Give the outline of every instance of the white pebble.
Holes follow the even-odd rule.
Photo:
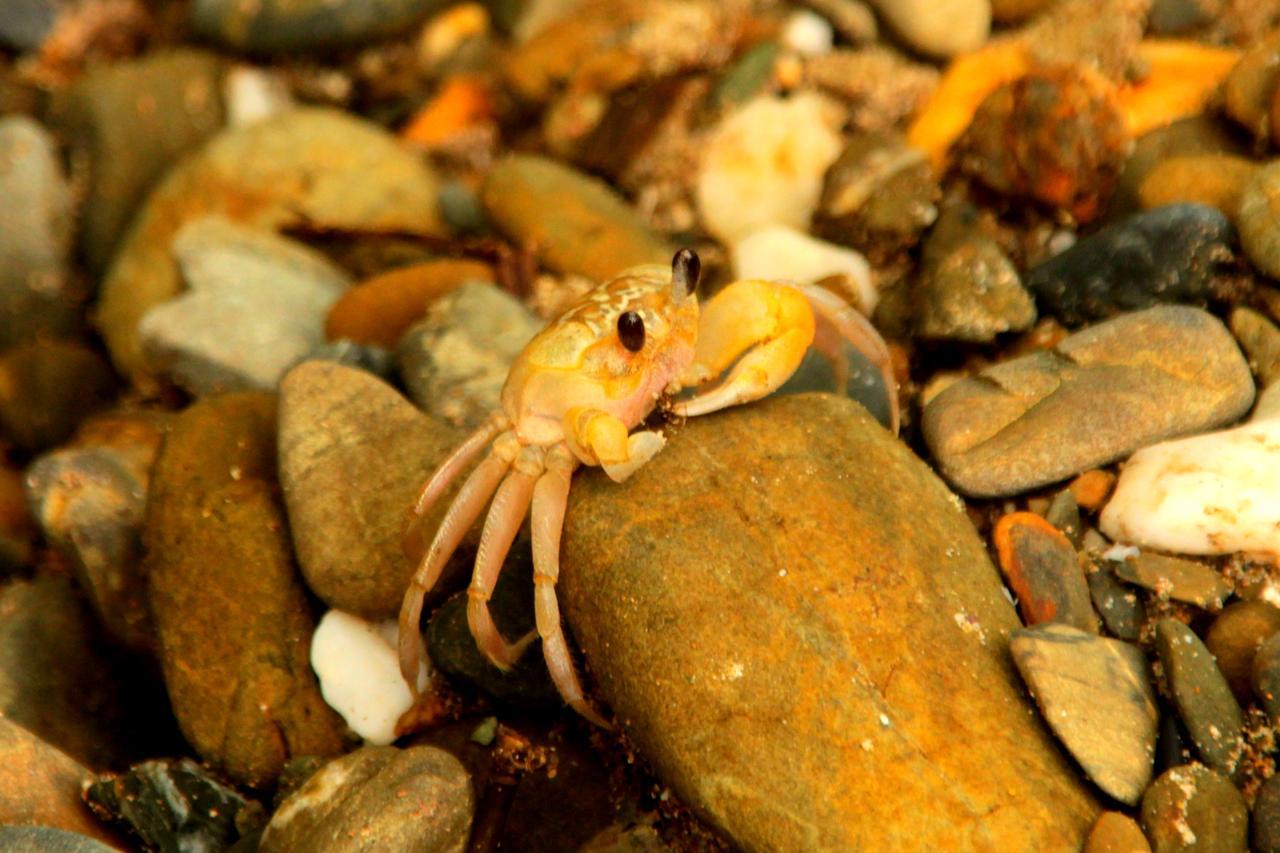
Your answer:
[[[1186,554],[1223,554],[1247,551],[1280,556],[1280,382],[1266,389],[1249,423],[1236,428],[1155,445],[1136,452],[1123,469],[1112,498],[1101,514],[1100,527],[1105,534],[1115,540]]]
[[[254,66],[239,65],[232,68],[226,75],[223,86],[229,126],[242,127],[262,121],[292,109],[295,105],[288,87],[280,75]]]
[[[798,10],[789,16],[783,26],[780,40],[785,47],[801,55],[810,57],[824,55],[831,51],[834,40],[834,32],[830,23],[823,17],[810,10]]]
[[[397,624],[395,620],[371,623],[354,615],[331,609],[323,616],[313,635],[310,653],[312,667],[318,677],[323,698],[347,722],[348,726],[368,742],[379,745],[390,744],[395,738],[395,725],[400,716],[412,706],[412,696],[400,673],[396,646]],[[425,689],[430,679],[423,652],[418,677],[418,690]]]
[[[832,276],[845,276],[859,300],[857,307],[866,315],[875,309],[878,295],[871,278],[870,266],[863,256],[856,251],[817,239],[786,226],[776,225],[763,228],[748,235],[733,246],[734,275],[738,279],[757,279],[803,283],[813,283]]]

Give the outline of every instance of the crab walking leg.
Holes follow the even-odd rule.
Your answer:
[[[716,295],[705,307],[701,316],[694,362],[683,379],[683,384],[696,385],[718,375],[738,360],[722,383],[674,406],[675,413],[684,416],[697,416],[764,397],[778,388],[794,373],[814,339],[815,321],[809,302],[801,292],[788,286],[759,280],[734,282]]]
[[[544,657],[550,674],[560,694],[567,704],[588,720],[604,728],[612,728],[586,701],[571,658],[561,624],[555,585],[558,579],[560,543],[572,472],[578,463],[562,444],[548,454],[546,473],[538,480],[534,490],[531,525],[535,592],[535,610],[537,630],[542,640]]]
[[[510,466],[515,453],[501,446],[506,435],[515,443],[515,436],[508,433],[500,437],[493,450],[476,468],[468,478],[442,521],[432,542],[419,565],[404,596],[399,621],[399,656],[401,672],[412,689],[416,688],[419,659],[418,638],[420,619],[426,594],[435,585],[441,571],[468,530],[479,516]]]
[[[538,447],[525,447],[514,464],[514,468],[499,488],[490,508],[481,537],[472,578],[468,591],[468,624],[479,649],[498,669],[507,670],[516,662],[533,637],[532,633],[513,644],[507,643],[494,622],[489,607],[489,601],[507,555],[528,511],[535,483],[543,471],[542,450]]]
[[[482,426],[474,432],[441,463],[423,486],[414,505],[414,513],[419,516],[423,516],[463,469],[506,425],[505,417],[493,416]]]

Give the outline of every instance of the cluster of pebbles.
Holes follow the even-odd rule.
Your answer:
[[[0,849],[524,850],[895,849],[1280,850],[1280,284],[1280,3],[1270,0],[539,0],[445,4],[436,0],[191,0],[25,0],[0,4]],[[668,446],[624,485],[585,469],[575,476],[563,541],[560,597],[580,670],[617,729],[599,732],[564,708],[536,651],[503,673],[480,656],[467,630],[465,583],[478,535],[473,530],[428,601],[416,705],[397,668],[395,619],[408,576],[453,493],[417,523],[408,513],[423,478],[495,407],[510,364],[533,334],[594,285],[637,263],[667,263],[680,245],[700,252],[706,294],[737,278],[820,283],[865,313],[889,341],[898,388],[857,355],[844,382],[815,354],[773,399],[663,428]],[[512,639],[533,628],[530,545],[518,537],[492,601],[499,628]],[[894,393],[904,414],[901,435],[886,431]]]

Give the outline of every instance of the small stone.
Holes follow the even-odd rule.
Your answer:
[[[394,348],[404,333],[424,316],[431,302],[459,285],[469,281],[494,282],[496,277],[491,265],[477,261],[445,259],[426,261],[381,273],[350,288],[330,309],[325,326],[325,335],[330,340],[347,339],[360,343]]]
[[[189,222],[175,237],[172,249],[190,289],[184,294],[150,309],[141,319],[137,331],[150,369],[168,376],[196,395],[238,390],[273,390],[286,370],[322,343],[324,316],[350,283],[347,275],[316,251],[267,231],[243,227],[223,218],[212,217]]]
[[[639,215],[607,184],[549,159],[530,155],[511,155],[497,162],[487,176],[481,195],[485,209],[494,224],[520,245],[534,245],[545,264],[556,272],[581,274],[600,282],[631,266],[648,263],[669,263],[672,251],[644,225]]]
[[[1129,805],[1137,805],[1152,776],[1158,717],[1155,694],[1149,678],[1145,656],[1138,646],[1105,638],[1060,624],[1014,631],[1010,645],[1013,659],[1039,706],[1044,719],[1088,775],[1104,792]]]
[[[1098,622],[1091,606],[1088,586],[1070,540],[1041,517],[1029,512],[1015,512],[1002,517],[995,527],[993,537],[999,556],[1000,567],[1008,584],[1017,598],[1024,623],[1030,626],[1046,622],[1059,622],[1093,634],[1098,633]]]
[[[278,116],[297,107],[284,72],[242,64],[228,69],[224,79],[223,88],[228,126],[242,127]]]
[[[1259,387],[1266,388],[1280,379],[1280,329],[1262,314],[1244,306],[1237,306],[1230,315],[1229,326],[1248,358],[1250,365],[1258,379]]]
[[[105,844],[89,836],[44,826],[5,826],[0,826],[0,848],[13,853],[110,853],[117,850],[117,846]]]
[[[1224,602],[1232,593],[1232,586],[1212,567],[1190,560],[1145,551],[1116,563],[1115,572],[1120,579],[1152,591],[1163,599],[1186,602],[1211,611],[1220,610]]]
[[[1141,629],[1147,620],[1145,604],[1135,592],[1116,578],[1113,567],[1114,562],[1091,555],[1086,575],[1094,608],[1100,616],[1108,632],[1120,639],[1133,642],[1139,639]]]
[[[1143,797],[1141,808],[1141,823],[1155,853],[1173,853],[1177,851],[1212,851],[1216,853],[1245,853],[1247,848],[1248,812],[1243,798],[1234,785],[1220,774],[1200,764],[1190,764],[1168,770],[1154,782]]]
[[[1216,318],[1201,310],[1177,306],[1163,306],[1119,317],[1073,334],[1052,348],[997,364],[974,377],[957,381],[933,397],[924,408],[922,432],[943,473],[959,490],[974,496],[1009,495],[1044,485],[1108,463],[1163,438],[1197,432],[1232,421],[1247,410],[1253,399],[1253,384],[1245,362],[1229,333]],[[1116,537],[1103,521],[1104,532]]]
[[[1132,153],[1126,163],[1109,208],[1109,216],[1116,217],[1137,212],[1140,208],[1139,191],[1150,171],[1169,159],[1179,157],[1224,154],[1243,157],[1249,153],[1245,146],[1228,125],[1209,112],[1203,112],[1153,130],[1139,137],[1135,142]]]
[[[1243,723],[1242,712],[1213,657],[1200,639],[1185,624],[1166,617],[1156,624],[1156,647],[1175,704],[1201,758],[1211,767],[1227,775],[1233,775],[1237,770],[1242,749],[1241,734]]]
[[[1223,85],[1223,109],[1226,114],[1248,130],[1259,143],[1264,144],[1271,138],[1272,124],[1270,116],[1274,94],[1280,81],[1280,31],[1273,30],[1254,44],[1243,56],[1228,75]]]
[[[1259,645],[1253,659],[1251,678],[1253,693],[1259,700],[1272,725],[1280,724],[1280,635],[1273,635]]]
[[[1045,514],[1045,520],[1063,534],[1071,543],[1074,548],[1079,549],[1083,541],[1084,531],[1078,503],[1070,489],[1064,489],[1055,494]]]
[[[802,56],[809,57],[821,55],[827,53],[833,48],[834,32],[832,25],[819,14],[806,9],[796,11],[790,14],[783,23],[780,35],[782,46]]]
[[[813,93],[801,93],[786,99],[771,95],[760,96],[727,115],[712,133],[704,148],[696,186],[697,205],[704,227],[724,243],[732,245],[763,227],[782,224],[802,232],[807,231],[821,192],[824,174],[841,152],[838,111],[828,99]]]
[[[1273,775],[1264,782],[1257,792],[1253,807],[1251,823],[1251,850],[1255,853],[1280,853],[1280,777]]]
[[[1261,643],[1280,632],[1280,609],[1262,600],[1235,602],[1220,613],[1211,624],[1205,638],[1206,646],[1214,656],[1233,693],[1243,707],[1252,700],[1252,673],[1254,660]]]
[[[263,833],[258,849],[265,853],[294,850],[370,851],[383,850],[463,851],[468,839],[474,805],[472,785],[464,766],[449,753],[426,745],[401,750],[390,746],[367,746],[327,764],[284,801]]]
[[[874,310],[878,297],[867,260],[858,252],[818,240],[786,226],[766,226],[748,235],[733,246],[734,276],[737,280],[754,279],[803,283],[812,283],[838,276],[850,292],[856,295],[856,308],[868,315]]]
[[[1071,481],[1068,487],[1080,507],[1091,512],[1101,507],[1114,486],[1116,479],[1115,475],[1106,470],[1094,469],[1082,473]]]
[[[1261,166],[1243,157],[1224,154],[1210,154],[1167,158],[1152,168],[1138,188],[1139,203],[1148,210],[1178,203],[1195,203],[1216,208],[1230,219],[1235,219],[1245,186]]]
[[[1215,277],[1227,271],[1235,256],[1229,247],[1235,234],[1227,218],[1216,209],[1196,204],[1176,204],[1132,216],[1081,240],[1063,252],[1028,271],[1027,284],[1046,311],[1070,326],[1166,302],[1201,303],[1208,299]]]
[[[1151,853],[1151,849],[1139,825],[1130,817],[1120,812],[1108,811],[1101,814],[1091,830],[1085,844],[1083,853]]]
[[[1274,278],[1280,276],[1280,212],[1280,162],[1273,162],[1259,169],[1246,186],[1242,194],[1238,217],[1240,237],[1246,256],[1263,273]]]
[[[512,296],[488,283],[475,282],[462,285],[431,304],[426,319],[403,336],[397,351],[398,369],[411,398],[430,414],[450,424],[473,429],[500,406],[500,393],[514,360],[544,324]]]
[[[0,354],[0,435],[5,435],[23,450],[37,452],[60,443],[72,433],[81,419],[108,404],[115,394],[118,381],[99,353],[78,342],[55,340],[37,340],[30,343],[16,346]]]
[[[898,36],[912,48],[930,56],[942,58],[949,57],[976,49],[986,41],[990,31],[991,17],[991,0],[922,0],[871,0],[872,4]]]
[[[279,53],[316,51],[356,45],[405,31],[443,5],[439,0],[262,0],[249,4],[233,0],[196,0],[191,11],[191,25],[196,35],[215,41],[231,49],[246,53]]]
[[[0,43],[15,49],[20,52],[37,50],[53,28],[58,16],[60,2],[56,0],[9,0],[0,11]]]

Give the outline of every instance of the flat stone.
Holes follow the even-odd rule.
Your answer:
[[[173,710],[186,739],[203,759],[241,785],[262,786],[272,782],[292,755],[333,755],[342,748],[342,722],[323,702],[307,659],[313,620],[293,557],[284,510],[276,493],[275,398],[262,393],[220,395],[197,403],[178,416],[156,463],[144,532],[149,599],[160,643],[160,659]]]
[[[1251,849],[1257,853],[1280,853],[1280,778],[1274,775],[1263,783],[1257,792],[1253,806],[1251,824]]]
[[[191,13],[191,24],[196,36],[213,40],[230,49],[251,54],[317,51],[354,45],[403,32],[445,4],[438,0],[287,0],[262,0],[249,4],[234,0],[195,0]]]
[[[174,237],[172,248],[189,289],[177,297],[149,309],[138,323],[138,334],[148,367],[197,395],[239,390],[273,390],[287,369],[324,342],[323,323],[329,309],[351,282],[348,276],[320,253],[264,230],[250,229],[218,216],[192,220]]]
[[[1172,618],[1166,618],[1158,622],[1155,629],[1156,647],[1173,700],[1201,758],[1212,768],[1230,776],[1236,772],[1243,747],[1241,740],[1243,714],[1212,655],[1197,635],[1184,624]]]
[[[966,494],[983,497],[1010,495],[1050,483],[1124,457],[1137,448],[1174,436],[1201,431],[1235,420],[1252,404],[1254,389],[1245,361],[1227,330],[1210,314],[1190,307],[1162,306],[1124,315],[1073,334],[1051,349],[999,363],[968,379],[954,382],[925,405],[922,427],[928,445],[947,481]]]
[[[1151,849],[1139,825],[1130,817],[1120,812],[1109,811],[1101,814],[1091,830],[1085,844],[1083,853],[1151,853]]]
[[[1098,620],[1092,608],[1087,582],[1070,540],[1040,516],[1028,511],[1006,514],[997,522],[993,535],[999,558],[1000,567],[1007,583],[1017,597],[1024,623],[1029,626],[1047,622],[1059,622],[1093,634],[1098,633]]]
[[[875,838],[877,845],[966,849],[1012,846],[1079,847],[1096,812],[1092,800],[1027,706],[1007,652],[1007,638],[1019,623],[960,504],[910,452],[852,403],[825,395],[797,395],[764,401],[684,423],[661,452],[622,485],[589,470],[576,476],[565,530],[561,592],[569,623],[621,727],[676,795],[744,849],[850,849]]]
[[[117,381],[109,366],[96,351],[77,341],[41,339],[16,346],[0,354],[0,435],[5,435],[22,450],[37,452],[59,444],[70,436],[81,419],[106,406],[116,394]]]
[[[258,848],[263,853],[294,850],[371,851],[375,850],[462,851],[466,848],[475,801],[470,781],[461,763],[447,752],[427,745],[401,749],[388,746],[367,746],[327,764],[284,801],[265,830]]]
[[[1243,797],[1230,781],[1218,773],[1200,764],[1190,764],[1168,770],[1153,783],[1143,798],[1141,809],[1141,823],[1155,853],[1173,853],[1177,851],[1211,851],[1215,853],[1244,853],[1247,849],[1248,814]]]
[[[1186,602],[1201,608],[1216,611],[1232,593],[1232,587],[1215,568],[1191,560],[1149,552],[1141,552],[1137,555],[1117,562],[1115,566],[1116,575],[1122,580],[1155,592],[1163,599]]]
[[[1251,684],[1254,659],[1262,643],[1280,632],[1280,609],[1263,600],[1237,601],[1222,611],[1211,624],[1205,638],[1205,644],[1216,660],[1233,693],[1242,706],[1247,705],[1253,697]]]
[[[1157,732],[1158,711],[1145,656],[1139,646],[1097,636],[1060,623],[1015,631],[1010,644],[1011,653],[1046,722],[1095,784],[1109,795],[1129,805],[1136,805],[1151,780]]]
[[[407,151],[385,130],[331,109],[295,109],[272,119],[221,133],[170,171],[140,209],[101,286],[96,317],[116,365],[137,382],[148,378],[136,325],[150,308],[175,296],[182,287],[171,246],[174,236],[190,220],[217,214],[251,227],[277,231],[297,224],[342,230],[423,234],[439,233],[435,178],[418,156]]]
[[[1122,640],[1138,641],[1142,626],[1146,623],[1147,613],[1144,603],[1134,591],[1116,578],[1112,561],[1091,558],[1086,577],[1095,609],[1109,633]]]

